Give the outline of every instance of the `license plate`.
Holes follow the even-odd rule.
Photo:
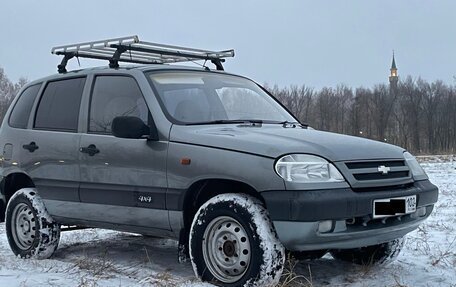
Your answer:
[[[412,196],[392,198],[374,200],[373,205],[373,218],[378,218],[394,216],[408,214],[412,213],[416,211],[416,195],[412,195]]]

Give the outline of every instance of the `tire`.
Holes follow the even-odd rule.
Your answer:
[[[325,255],[328,251],[328,250],[324,249],[326,250],[321,250],[301,251],[289,251],[289,254],[291,258],[295,258],[297,260],[314,260],[319,259]]]
[[[194,217],[190,232],[189,242],[190,256],[194,272],[199,279],[213,283],[219,286],[274,286],[279,282],[283,269],[285,257],[285,251],[277,236],[266,210],[258,200],[250,196],[238,194],[222,194],[211,199],[201,206]]]
[[[28,258],[45,259],[50,257],[57,249],[60,237],[60,225],[55,222],[48,213],[41,199],[38,195],[36,189],[30,188],[24,188],[17,191],[10,199],[7,206],[5,223],[7,236],[10,247],[14,254],[22,258]]]
[[[393,261],[399,254],[405,242],[404,238],[400,238],[384,243],[360,248],[352,249],[346,249],[334,250],[330,251],[331,255],[336,259],[357,264],[362,265],[384,264]]]

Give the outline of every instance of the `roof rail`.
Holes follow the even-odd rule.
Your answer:
[[[54,47],[51,51],[52,54],[64,56],[61,62],[58,66],[58,73],[67,73],[66,66],[68,61],[74,57],[79,58],[88,58],[92,59],[109,60],[109,68],[119,68],[119,62],[124,62],[142,64],[162,64],[193,61],[200,60],[210,61],[215,65],[217,70],[224,70],[222,63],[224,62],[226,57],[234,57],[234,50],[213,51],[191,48],[169,45],[140,41],[138,35],[133,36],[109,39]]]

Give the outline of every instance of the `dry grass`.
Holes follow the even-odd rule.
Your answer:
[[[288,255],[285,265],[283,273],[278,287],[313,287],[312,274],[311,269],[309,264],[308,269],[309,277],[302,275],[298,275],[295,271],[298,261]]]
[[[392,286],[395,287],[408,287],[408,285],[406,285],[400,281],[400,278],[398,276],[394,275],[394,279],[396,284]]]
[[[178,287],[184,285],[184,284],[192,281],[196,281],[197,279],[193,277],[191,278],[176,279],[175,276],[168,271],[163,271],[165,272],[158,273],[148,276],[138,283],[142,286],[147,285],[151,286],[164,287]],[[145,255],[146,263],[152,264],[152,262],[148,251],[146,247],[143,248]]]
[[[107,249],[104,249],[101,254],[101,255],[97,257],[91,256],[90,257],[85,254],[80,258],[76,260],[75,265],[81,270],[88,272],[92,277],[97,278],[101,278],[106,279],[113,278],[122,271],[108,258],[108,253]],[[84,277],[80,280],[86,280],[85,282],[81,282],[81,286],[91,286],[87,280]]]
[[[81,287],[97,287],[98,285],[96,281],[97,280],[92,279],[88,279],[84,277],[81,277],[80,280],[79,284],[76,286]]]
[[[442,252],[438,246],[437,254],[430,257],[433,258],[433,259],[431,263],[432,266],[435,266],[439,264],[445,264],[451,266],[455,266],[456,260],[456,258],[452,263],[451,260],[452,257],[456,257],[456,253],[454,251],[454,247],[456,240],[456,236]]]
[[[175,281],[174,283],[173,277],[170,273],[166,272],[161,272],[163,273],[158,273],[154,275],[149,276],[145,278],[139,282],[141,286],[147,285],[152,286],[164,287],[167,286],[171,287],[175,287],[179,286]]]

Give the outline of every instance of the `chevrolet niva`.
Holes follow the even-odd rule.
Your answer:
[[[31,82],[22,89],[7,112],[0,130],[1,165],[0,172],[1,185],[0,208],[11,250],[20,257],[49,258],[57,248],[62,226],[97,227],[176,239],[179,243],[179,260],[190,259],[197,278],[222,286],[273,286],[279,282],[287,252],[297,258],[319,258],[329,252],[336,259],[362,264],[381,263],[396,256],[402,247],[404,236],[415,229],[429,216],[438,197],[438,191],[412,155],[400,147],[367,139],[315,130],[301,123],[261,86],[247,78],[222,71],[224,58],[235,55],[232,50],[216,52],[143,42],[135,37],[56,47],[52,53],[64,56],[58,74]],[[111,66],[66,72],[67,61],[74,57],[108,59]],[[215,64],[216,70],[165,64],[204,59]],[[119,68],[118,62],[140,63],[145,65]]]

